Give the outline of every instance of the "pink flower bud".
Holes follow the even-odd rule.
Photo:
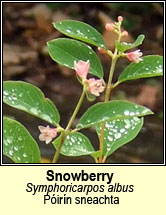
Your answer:
[[[45,141],[46,143],[47,144],[51,142],[53,138],[55,138],[57,136],[57,132],[56,128],[50,128],[47,124],[47,127],[42,126],[38,126],[39,129],[41,133],[39,136],[39,140],[41,141]]]
[[[97,80],[93,78],[91,78],[86,81],[86,82],[88,86],[88,89],[90,93],[96,96],[100,96],[100,92],[101,93],[103,92],[105,88],[105,84],[103,80],[101,79]]]
[[[143,53],[139,51],[141,50],[135,50],[137,51],[130,52],[126,54],[126,56],[129,60],[133,62],[138,63],[144,59],[140,58],[143,54]]]
[[[122,34],[124,36],[128,36],[128,32],[127,31],[123,31]]]
[[[89,70],[90,64],[89,59],[87,62],[80,60],[80,62],[79,60],[77,64],[75,60],[74,63],[74,68],[76,71],[77,75],[81,78],[86,79],[87,77],[88,72]]]
[[[101,54],[105,54],[106,52],[103,48],[99,47],[98,46],[98,50]]]
[[[112,23],[106,23],[105,28],[107,31],[114,31],[114,24]]]
[[[118,21],[121,22],[123,21],[123,17],[122,16],[118,16]]]

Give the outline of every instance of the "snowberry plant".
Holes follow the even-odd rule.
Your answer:
[[[111,100],[111,92],[122,83],[126,81],[157,76],[161,76],[163,72],[163,60],[162,56],[154,55],[144,56],[140,50],[135,48],[142,44],[144,37],[142,34],[138,36],[134,43],[120,42],[128,36],[128,32],[121,29],[123,17],[119,16],[117,22],[111,23],[107,23],[105,27],[107,31],[113,31],[117,36],[115,43],[115,49],[113,52],[107,48],[101,34],[95,29],[87,24],[77,21],[69,20],[53,23],[54,27],[59,31],[72,39],[66,38],[59,38],[48,42],[48,53],[55,62],[71,69],[75,70],[75,74],[82,88],[82,93],[70,119],[65,128],[60,125],[60,116],[56,107],[52,101],[44,96],[41,90],[31,84],[20,81],[5,81],[3,87],[3,101],[10,106],[29,113],[49,123],[46,127],[41,125],[38,127],[40,132],[39,139],[47,144],[52,143],[55,148],[55,154],[51,163],[57,163],[60,154],[67,156],[78,156],[89,155],[93,157],[96,163],[104,163],[109,155],[136,137],[142,128],[144,116],[154,114],[151,110],[138,104],[123,100]],[[41,163],[41,158],[39,148],[37,143],[23,125],[17,121],[7,117],[3,117],[3,153],[10,158],[16,163]],[[103,79],[103,69],[100,61],[94,50],[88,44],[97,47],[99,52],[110,57],[111,64],[108,81]],[[102,92],[104,95],[104,101],[96,103],[86,110],[79,120],[77,125],[73,128],[73,123],[79,111],[84,100],[94,101]],[[90,128],[95,127],[99,140],[97,152],[94,148],[93,145],[87,137],[81,133],[81,130]],[[118,78],[117,82],[112,83],[112,79],[115,71],[116,64],[119,58],[126,58],[130,63],[122,72]]]

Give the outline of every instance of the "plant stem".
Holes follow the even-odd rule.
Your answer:
[[[62,133],[62,135],[61,140],[57,150],[56,151],[56,152],[53,158],[52,163],[56,163],[59,157],[60,152],[64,141],[65,139],[65,135],[66,137],[65,132],[64,130]]]
[[[118,80],[116,83],[112,85],[112,89],[116,88],[120,83]]]
[[[52,163],[56,163],[59,157],[62,146],[69,131],[76,116],[81,106],[85,96],[86,92],[85,87],[84,87],[80,98],[74,111],[69,121],[65,130],[63,132],[62,130],[62,135],[60,143],[57,150],[56,151],[56,152],[53,159]]]
[[[71,127],[74,120],[81,106],[85,96],[86,92],[85,88],[84,87],[80,98],[74,111],[66,128],[65,131],[68,132]]]
[[[115,54],[113,58],[112,57],[112,62],[110,70],[109,78],[106,90],[105,99],[104,101],[107,102],[109,101],[111,90],[112,87],[111,86],[113,76],[115,68],[116,62],[117,62],[117,58]]]
[[[117,61],[117,54],[116,51],[112,59],[112,62],[110,70],[108,82],[106,90],[105,99],[104,101],[107,102],[109,101],[111,90],[111,85],[114,72],[116,63]],[[104,131],[105,123],[102,123],[101,129],[100,140],[100,145],[99,150],[103,152],[103,151],[104,147]],[[102,154],[104,153],[102,153],[100,157],[99,158],[99,163],[103,163],[103,156]]]
[[[105,98],[104,102],[108,102],[109,101],[111,92],[113,88],[112,87],[112,80],[115,69],[116,64],[118,57],[117,52],[118,54],[118,51],[116,47],[114,53],[112,57],[112,61],[110,69],[109,77],[106,89]],[[100,143],[99,150],[102,152],[100,157],[99,158],[99,163],[104,163],[106,159],[105,157],[103,158],[104,142],[104,133],[105,123],[102,123],[101,130],[100,139]],[[120,33],[119,34],[118,41],[120,42],[121,37],[121,33]],[[120,29],[119,31],[120,32]]]

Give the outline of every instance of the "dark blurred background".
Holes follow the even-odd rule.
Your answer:
[[[61,116],[61,125],[65,127],[80,96],[81,88],[75,77],[75,72],[57,64],[48,56],[46,42],[52,39],[63,37],[60,32],[53,28],[52,22],[68,19],[72,19],[82,21],[91,25],[101,32],[108,47],[113,51],[115,36],[113,33],[105,31],[104,27],[106,23],[116,21],[118,15],[124,16],[123,28],[129,32],[127,42],[133,42],[138,35],[143,33],[146,37],[144,43],[140,47],[141,51],[146,55],[154,54],[163,55],[163,3],[3,3],[3,80],[22,80],[33,84],[37,86],[43,91],[46,96],[53,100],[60,112]],[[145,106],[151,109],[156,115],[145,117],[145,124],[137,138],[114,153],[106,161],[106,163],[163,163],[163,80],[161,76],[156,78],[143,79],[127,82],[119,86],[112,94],[112,99],[126,99]],[[55,151],[51,144],[47,145],[43,142],[40,142],[38,138],[39,134],[38,125],[48,125],[43,121],[18,110],[11,108],[7,105],[3,105],[3,114],[10,117],[13,117],[24,125],[29,131],[39,144],[42,155],[42,162],[46,163],[50,162]],[[60,156],[59,163],[91,163],[95,161],[89,156],[85,156],[76,158]],[[114,77],[115,82],[122,71],[129,63],[124,59],[120,59],[117,65]],[[82,131],[91,139],[95,149],[98,149],[98,140],[94,129],[91,129]],[[102,63],[105,73],[107,79],[110,65],[109,59],[105,56],[98,53]],[[85,101],[83,106],[75,123],[79,120],[79,117],[92,103]],[[3,163],[11,163],[11,160],[4,156]],[[100,97],[97,101],[101,101],[104,97]]]

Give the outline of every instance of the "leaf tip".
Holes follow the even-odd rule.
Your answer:
[[[155,113],[154,112],[147,108],[143,111],[143,114],[147,115],[151,115]]]
[[[150,114],[152,114],[153,116],[154,112],[150,110]]]
[[[75,127],[79,130],[82,129],[84,126],[80,123]]]

